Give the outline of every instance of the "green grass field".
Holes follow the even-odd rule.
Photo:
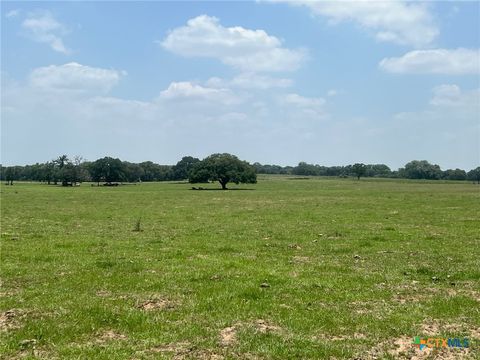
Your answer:
[[[24,183],[1,187],[1,276],[0,358],[88,359],[331,359],[410,358],[414,356],[445,359],[480,358],[480,187],[470,183],[353,179],[300,179],[261,176],[257,185],[229,186],[238,191],[192,191],[189,184],[149,183],[108,188],[86,185],[70,188]],[[470,339],[469,349],[415,350],[411,343],[414,336]],[[205,187],[219,188],[217,183]]]

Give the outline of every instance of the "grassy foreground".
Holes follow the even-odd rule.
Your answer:
[[[480,187],[469,183],[418,182],[387,180],[315,179],[295,179],[283,177],[262,177],[256,185],[230,186],[248,191],[192,191],[189,184],[151,183],[113,188],[82,186],[78,188],[65,188],[36,184],[18,183],[13,186],[1,186],[1,259],[0,358],[88,359],[349,359],[434,357],[451,358],[480,358]],[[471,341],[469,349],[415,350],[411,344],[413,337],[466,337]]]

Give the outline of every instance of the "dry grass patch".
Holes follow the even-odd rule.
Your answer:
[[[168,356],[173,360],[195,359],[202,360],[223,360],[225,356],[206,349],[199,349],[197,348],[189,342],[185,340],[185,342],[172,343],[155,347],[148,350],[149,353],[161,353]]]
[[[145,311],[164,310],[170,310],[174,309],[177,305],[176,303],[167,299],[156,297],[154,297],[150,299],[137,304],[137,308],[138,308]]]
[[[307,256],[294,256],[291,261],[292,263],[299,264],[309,263],[310,262],[310,258]]]
[[[96,339],[96,342],[100,344],[104,344],[113,341],[120,341],[127,340],[127,336],[113,330],[107,330],[99,335]]]
[[[282,332],[282,328],[262,319],[257,319],[253,324],[253,328],[254,326],[255,330],[261,333],[278,333]]]
[[[237,331],[236,326],[232,326],[222,329],[220,332],[220,344],[223,346],[229,346],[235,344],[237,340],[236,335],[237,337]]]
[[[27,312],[23,310],[19,309],[12,309],[5,311],[0,314],[0,332],[7,331],[20,328],[20,320],[26,317],[27,316]]]

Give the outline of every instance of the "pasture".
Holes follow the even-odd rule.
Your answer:
[[[469,338],[469,349],[441,349],[442,358],[479,358],[480,330],[480,187],[471,183],[367,179],[358,180],[260,176],[257,185],[229,185],[230,191],[192,191],[188,183],[150,183],[112,187],[83,186],[68,188],[29,183],[1,186],[1,261],[0,358],[83,359],[348,359],[432,357],[439,355],[432,349],[414,350],[412,337]],[[218,184],[203,185],[217,190]]]

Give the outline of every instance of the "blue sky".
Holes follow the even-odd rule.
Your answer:
[[[426,159],[445,168],[474,168],[480,164],[480,28],[479,2],[329,1],[309,2],[281,0],[277,1],[234,2],[2,2],[1,86],[2,90],[2,164],[23,164],[47,161],[61,154],[81,155],[90,161],[108,155],[131,161],[151,160],[163,164],[173,164],[185,155],[204,157],[215,152],[231,152],[248,161],[289,165],[304,161],[326,165],[339,165],[357,162],[386,164],[395,169],[414,159]]]

